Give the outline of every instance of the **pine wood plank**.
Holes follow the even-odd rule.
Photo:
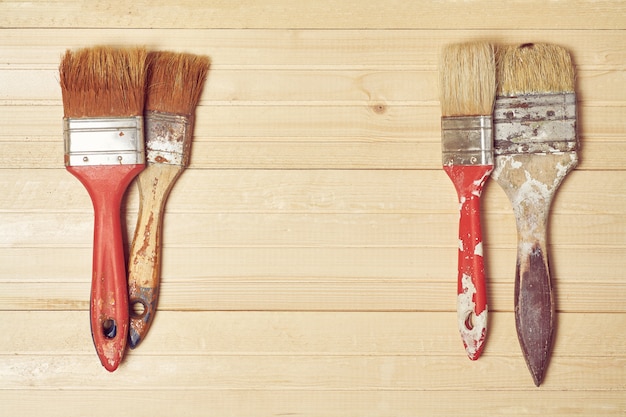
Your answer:
[[[392,142],[440,143],[440,121],[441,115],[439,106],[387,105],[376,102],[369,105],[356,106],[346,105],[305,105],[301,106],[279,105],[241,106],[223,105],[198,107],[196,113],[195,142],[235,140],[244,142],[257,141],[271,141],[294,142],[313,140],[327,142],[341,141]],[[0,142],[4,147],[7,141],[32,142],[52,141],[62,145],[62,123],[63,111],[61,105],[49,105],[37,106],[35,111],[29,106],[9,106],[2,107],[0,122],[5,127],[0,136]],[[588,143],[603,141],[623,142],[622,134],[626,129],[626,121],[622,119],[623,108],[618,106],[602,107],[579,106],[580,133],[583,152]]]
[[[29,417],[45,415],[49,417],[70,417],[124,415],[130,410],[156,417],[170,417],[174,415],[184,415],[190,417],[247,417],[261,415],[305,415],[311,417],[341,416],[346,417],[388,417],[392,415],[423,417],[448,417],[459,412],[459,404],[473,404],[463,408],[463,415],[469,417],[482,417],[488,415],[501,415],[570,417],[577,414],[603,417],[622,416],[626,401],[623,391],[552,391],[527,389],[506,391],[502,394],[487,390],[482,391],[470,390],[429,391],[411,390],[402,391],[312,390],[285,391],[273,389],[255,390],[216,390],[205,391],[190,389],[176,391],[160,390],[156,393],[152,390],[89,390],[85,389],[56,391],[44,389],[23,391],[11,390],[0,391],[0,411],[5,415]],[[106,407],[93,406],[106,403]]]
[[[179,247],[415,247],[456,247],[458,231],[458,214],[406,213],[306,213],[170,213],[164,228],[164,245]],[[0,213],[0,247],[84,247],[92,245],[93,214],[87,212],[71,213],[41,213]],[[556,214],[551,217],[550,243],[554,245],[595,246],[626,246],[626,221],[623,215],[613,214],[578,215]],[[511,247],[515,246],[516,232],[512,215],[495,213],[484,221],[484,240],[495,247]]]
[[[456,360],[465,356],[457,329],[455,312],[307,312],[243,311],[234,312],[216,311],[207,312],[201,311],[185,312],[164,310],[159,311],[149,335],[141,344],[141,349],[130,350],[125,354],[128,362],[139,356],[178,356],[265,355],[279,357],[285,355],[325,356],[329,355],[360,356],[449,356]],[[0,355],[93,355],[93,347],[89,327],[88,310],[76,311],[1,311],[0,316],[5,328],[13,337],[0,340]],[[562,358],[595,357],[624,357],[626,336],[622,330],[626,324],[626,315],[622,313],[600,313],[594,314],[560,313],[553,354]],[[520,357],[520,351],[512,312],[490,312],[488,340],[482,359],[489,361],[496,357]]]
[[[215,104],[234,105],[267,105],[288,104],[292,105],[315,104],[338,104],[365,105],[373,103],[388,104],[413,104],[425,103],[438,105],[438,71],[415,71],[414,67],[408,65],[404,68],[389,70],[346,70],[322,69],[313,67],[300,69],[212,69],[202,95],[201,105]],[[4,86],[0,94],[0,104],[13,103],[23,105],[60,104],[60,92],[58,69],[4,69],[0,68],[0,85]],[[578,82],[577,93],[579,103],[589,106],[607,106],[612,104],[624,107],[626,92],[626,70],[580,70],[576,73]]]
[[[499,29],[484,29],[482,19],[480,28],[468,29],[462,24],[448,30],[442,27],[432,30],[417,27],[411,31],[392,27],[382,30],[371,30],[366,28],[334,30],[282,29],[267,30],[246,28],[220,29],[212,25],[203,28],[158,30],[133,28],[131,37],[127,27],[102,29],[85,27],[71,29],[58,27],[43,29],[30,26],[10,28],[4,25],[0,39],[0,67],[33,69],[42,68],[56,70],[62,53],[69,48],[77,48],[97,44],[109,44],[122,45],[139,44],[156,49],[171,49],[209,55],[212,59],[211,70],[248,68],[263,69],[291,68],[296,69],[348,69],[387,70],[402,67],[418,70],[437,71],[440,49],[444,44],[471,39],[487,39],[500,43],[547,42],[558,43],[571,51],[578,69],[594,70],[626,70],[626,54],[623,31],[606,28],[596,31],[575,28],[565,30],[553,27],[533,31],[531,36],[528,31],[507,28]]]
[[[334,284],[335,289],[341,289],[341,283],[359,286],[359,282],[368,283],[378,279],[397,286],[405,280],[409,286],[438,282],[452,285],[456,276],[456,249],[453,245],[444,247],[403,248],[399,247],[382,248],[378,247],[345,248],[225,247],[200,248],[194,247],[164,247],[163,280],[173,287],[188,280],[190,285],[197,281],[206,286],[218,285],[224,288],[230,280],[235,288],[247,282],[262,282],[267,279],[267,285],[284,285],[293,290],[299,281],[307,286],[316,280]],[[91,266],[91,247],[45,247],[0,248],[0,283],[35,284],[53,286],[57,283],[79,283],[86,286],[90,279],[87,273]],[[622,247],[552,245],[551,250],[553,275],[559,284],[563,283],[595,285],[620,285],[623,281],[624,256],[626,248]],[[508,284],[512,282],[516,250],[514,246],[503,248],[486,246],[485,253],[490,285],[497,283]]]
[[[375,28],[379,29],[396,28],[446,29],[462,27],[482,30],[486,25],[484,19],[486,12],[489,16],[488,27],[503,29],[563,29],[574,28],[597,29],[624,29],[626,25],[622,17],[626,11],[623,3],[616,1],[549,3],[535,0],[524,2],[524,11],[495,0],[485,0],[469,3],[449,1],[433,3],[416,3],[393,0],[383,3],[367,0],[335,2],[328,0],[306,0],[296,3],[286,0],[273,0],[260,3],[253,0],[241,1],[235,8],[229,1],[216,1],[209,3],[185,2],[174,5],[166,0],[136,1],[131,4],[121,1],[78,2],[57,0],[40,2],[6,1],[0,4],[0,25],[4,27],[75,28],[88,27],[111,28],[202,28],[209,27],[230,28],[235,27],[279,29],[286,28]]]
[[[138,354],[131,360],[124,361],[114,375],[106,374],[95,355],[13,355],[0,357],[0,389],[33,390],[55,387],[64,390],[80,390],[89,380],[89,388],[98,390],[149,389],[185,390],[191,387],[195,390],[280,390],[284,391],[333,390],[401,391],[408,390],[481,390],[497,388],[501,390],[525,390],[533,385],[522,357],[493,357],[473,362],[462,356],[398,356],[288,355],[282,356],[254,355],[151,356]],[[557,357],[552,357],[549,370],[542,386],[543,390],[622,390],[626,379],[623,368],[626,364],[626,357]]]
[[[181,176],[171,193],[166,206],[167,213],[380,213],[457,213],[458,204],[452,183],[442,170],[289,170],[214,170],[190,169]],[[90,212],[91,204],[83,186],[71,175],[62,169],[6,169],[0,176],[0,189],[4,190],[0,205],[0,212],[15,213],[68,212]],[[623,185],[626,181],[626,171],[587,171],[575,170],[561,187],[551,208],[551,213],[578,215],[609,214],[621,214],[626,203],[626,196]],[[494,181],[489,181],[483,194],[482,205],[484,216],[489,216],[493,213],[508,214],[512,212],[511,204],[499,186]],[[131,184],[126,195],[126,211],[136,215],[138,208],[137,186]]]
[[[445,312],[456,311],[456,274],[453,267],[451,273],[438,281],[408,280],[394,280],[383,276],[376,279],[311,277],[303,278],[250,277],[162,279],[159,310],[194,311],[346,311],[382,311]],[[39,310],[87,310],[89,305],[90,283],[90,268],[83,272],[84,281],[47,283],[19,282],[0,282],[0,310],[14,311]],[[604,282],[602,273],[598,273],[600,283],[569,282],[566,277],[555,278],[556,303],[558,312],[605,313],[626,313],[622,295],[626,292],[626,284],[622,282]],[[513,311],[513,290],[514,265],[513,261],[510,273],[510,284],[501,280],[489,284],[489,311]]]
[[[192,152],[190,169],[277,169],[292,170],[296,169],[375,170],[432,170],[441,171],[441,142],[416,142],[382,138],[354,136],[351,140],[345,137],[240,138],[226,141],[221,138],[204,138],[196,137]],[[34,137],[27,134],[22,138],[0,138],[0,165],[5,169],[63,169],[63,144],[61,139]],[[582,136],[579,170],[591,170],[606,171],[612,176],[614,171],[624,169],[625,164],[621,155],[626,154],[626,142],[618,140],[618,129],[613,133],[606,134],[607,139]],[[440,133],[433,133],[433,138]]]

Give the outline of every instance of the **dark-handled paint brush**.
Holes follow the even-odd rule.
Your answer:
[[[483,186],[494,168],[492,117],[496,87],[493,45],[483,42],[447,45],[442,52],[440,70],[440,97],[442,112],[441,126],[442,134],[442,157],[443,167],[455,186],[460,204],[458,262],[458,287],[457,304],[458,326],[468,357],[472,360],[477,360],[483,351],[487,330],[487,300],[481,224],[480,202]]]
[[[148,78],[145,108],[146,148],[147,167],[138,177],[140,208],[134,238],[130,249],[128,285],[131,311],[129,339],[130,348],[135,348],[145,337],[155,316],[157,305],[161,270],[162,228],[166,200],[175,182],[189,163],[194,123],[194,113],[200,97],[209,67],[208,57],[189,54],[166,52],[155,52],[148,54]]]
[[[494,113],[494,129],[496,164],[493,176],[504,190],[511,202],[516,221],[518,240],[514,303],[517,334],[523,354],[535,384],[539,386],[543,380],[550,358],[555,326],[555,303],[551,280],[547,239],[550,208],[554,194],[565,177],[577,164],[576,104],[574,68],[569,53],[559,46],[547,44],[524,44],[517,46],[502,46],[497,52],[498,90]]]
[[[93,259],[90,313],[91,332],[97,353],[103,366],[109,371],[114,371],[121,361],[125,351],[129,322],[128,292],[126,282],[126,265],[123,246],[121,222],[121,201],[130,182],[144,168],[143,111],[145,91],[145,69],[146,51],[141,48],[118,49],[103,47],[94,47],[73,52],[68,50],[63,57],[59,68],[64,110],[65,165],[68,171],[78,178],[88,191],[93,204],[95,221],[94,226]]]

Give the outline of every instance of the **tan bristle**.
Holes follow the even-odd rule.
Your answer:
[[[114,48],[101,46],[73,51],[67,51],[62,58],[59,71],[65,117],[79,118],[86,117],[106,117],[117,116],[124,117],[142,115],[145,97],[146,65],[146,51],[142,48]]]
[[[495,99],[496,80],[495,75],[495,62],[493,45],[485,42],[468,43],[448,45],[443,49],[440,62],[440,100],[443,117],[452,116],[468,116],[491,115]]]
[[[170,113],[182,115],[192,115],[199,101],[210,64],[209,57],[183,53],[165,52],[150,52],[148,56],[148,84],[146,100],[146,110]]]
[[[566,49],[556,45],[540,43],[501,46],[496,49],[496,63],[498,82],[497,95],[510,97],[519,95],[564,92],[574,92],[575,86],[575,76],[574,67],[570,55]]]

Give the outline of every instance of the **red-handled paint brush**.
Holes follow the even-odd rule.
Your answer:
[[[209,67],[208,57],[189,54],[166,52],[148,53],[148,82],[145,109],[147,167],[138,177],[140,208],[134,238],[130,249],[128,285],[131,308],[129,339],[129,346],[134,349],[145,337],[153,321],[157,306],[161,268],[162,236],[162,227],[166,200],[174,184],[189,162],[194,123],[194,113],[200,97]]]
[[[94,213],[93,269],[90,306],[91,331],[96,350],[102,364],[109,372],[117,369],[125,351],[129,322],[128,294],[126,280],[126,271],[120,215],[121,201],[129,183],[144,167],[145,160],[143,134],[143,108],[145,92],[145,69],[146,51],[140,48],[118,49],[103,47],[94,47],[73,52],[68,50],[63,57],[59,68],[64,110],[65,165],[67,170],[79,179],[87,190],[93,203]]]
[[[516,221],[518,240],[514,303],[517,334],[524,357],[536,386],[540,385],[547,369],[553,341],[555,322],[555,303],[550,274],[547,238],[549,212],[554,194],[567,174],[578,164],[577,151],[575,73],[569,53],[561,46],[546,44],[524,44],[497,48],[498,89],[494,113],[494,137],[496,164],[493,176],[511,201]]]
[[[458,326],[468,357],[472,360],[478,359],[482,353],[487,330],[487,300],[481,224],[480,199],[484,185],[493,169],[492,114],[496,87],[494,53],[492,44],[481,42],[448,45],[443,49],[440,67],[440,88],[443,167],[455,186],[460,204],[458,263],[458,289],[457,304]]]

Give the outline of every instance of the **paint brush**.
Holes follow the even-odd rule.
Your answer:
[[[484,184],[493,170],[494,157],[493,152],[492,117],[496,89],[494,51],[492,45],[484,42],[447,45],[442,52],[440,67],[440,97],[442,112],[441,126],[442,134],[442,156],[443,168],[455,185],[460,205],[458,265],[457,317],[459,330],[468,356],[472,361],[478,359],[482,352],[487,330],[487,300],[481,224],[480,200]]]
[[[114,371],[121,361],[125,350],[129,322],[128,297],[126,282],[126,267],[123,246],[120,209],[123,196],[132,179],[144,168],[143,113],[145,90],[145,69],[146,51],[141,48],[117,49],[105,47],[95,47],[74,51],[67,51],[63,57],[59,69],[64,111],[65,168],[82,182],[93,203],[94,221],[93,259],[90,310],[90,320],[92,336],[97,353],[103,366],[109,371]]]
[[[130,251],[128,285],[131,311],[129,341],[130,348],[135,348],[145,337],[155,316],[158,300],[162,253],[162,228],[166,200],[175,182],[189,163],[194,123],[194,113],[200,97],[209,67],[209,57],[169,52],[148,53],[148,82],[145,111],[147,167],[137,178],[140,205],[138,218],[134,236]]]
[[[535,384],[540,385],[547,369],[553,340],[555,320],[555,303],[551,280],[547,239],[549,212],[554,194],[564,178],[577,164],[576,106],[574,69],[569,53],[561,47],[548,44],[523,44],[518,46],[503,46],[497,50],[498,90],[494,113],[494,129],[496,164],[493,176],[504,190],[512,205],[517,227],[517,260],[515,280],[515,309],[516,329],[523,354]]]

